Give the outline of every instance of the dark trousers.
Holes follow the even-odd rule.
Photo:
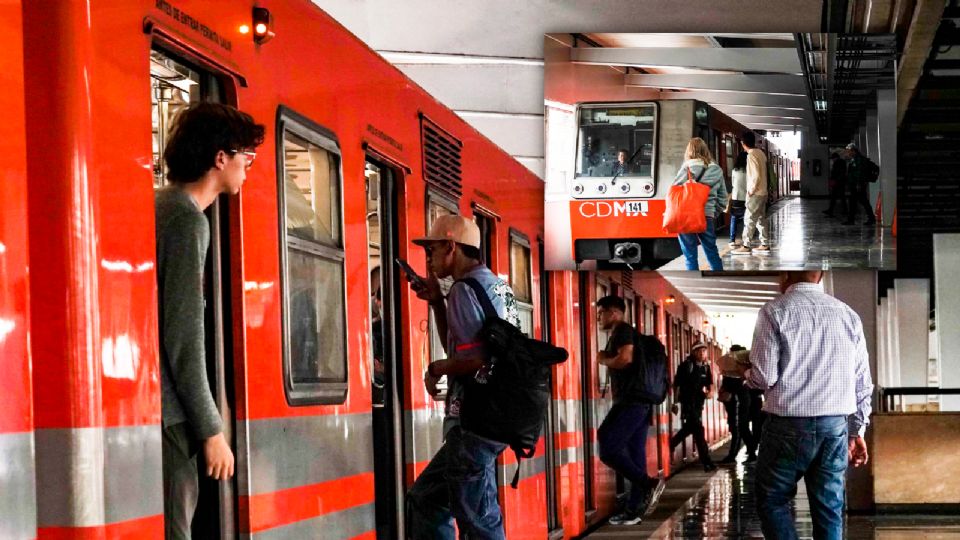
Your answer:
[[[184,422],[162,428],[162,456],[165,536],[166,540],[189,540],[191,536],[191,523],[197,506],[199,494],[199,484],[196,449],[188,423]]]
[[[692,411],[682,410],[682,423],[681,428],[670,440],[671,451],[685,440],[688,435],[693,435],[701,463],[705,465],[712,464],[709,452],[709,448],[706,442],[702,420],[702,405],[699,410]]]
[[[639,508],[645,496],[657,481],[647,475],[646,452],[646,443],[648,428],[650,422],[651,406],[647,404],[635,403],[622,403],[613,406],[598,429],[598,438],[601,461],[628,479],[631,484],[626,510],[633,512],[644,509]]]
[[[451,540],[455,537],[453,523],[455,518],[460,539],[479,540],[501,540],[505,539],[501,510],[497,497],[496,460],[506,447],[504,444],[478,436],[457,426],[450,429],[443,445],[434,456],[424,471],[418,476],[407,497],[410,532],[408,537],[417,540]]]
[[[874,221],[874,211],[868,199],[869,188],[867,183],[863,182],[858,183],[850,186],[850,192],[848,222],[852,222],[856,220],[858,211],[858,206],[862,206],[868,221]]]
[[[762,409],[763,403],[763,392],[755,389],[749,389],[750,398],[749,411],[749,419],[751,423],[751,433],[755,442],[759,445],[762,441],[762,434],[764,425],[767,415]]]
[[[839,210],[841,214],[848,214],[848,206],[846,203],[844,191],[845,191],[844,184],[842,181],[835,181],[829,193],[829,205],[827,213],[832,215],[835,209]]]
[[[732,200],[730,204],[731,208],[730,217],[730,242],[734,243],[738,241],[744,228],[746,205],[745,201]]]
[[[804,417],[788,418],[771,415],[764,436],[763,446],[756,467],[756,502],[763,534],[766,538],[780,540],[793,540],[798,538],[791,503],[797,493],[797,485],[801,477],[805,481],[813,526],[813,538],[820,540],[840,540],[843,536],[843,511],[845,494],[844,483],[848,460],[847,418],[843,416]]]
[[[732,458],[736,456],[742,443],[746,444],[748,454],[754,455],[756,451],[756,442],[751,432],[749,424],[750,418],[750,400],[749,391],[742,390],[723,403],[727,413],[728,426],[731,434],[731,443],[728,458]]]

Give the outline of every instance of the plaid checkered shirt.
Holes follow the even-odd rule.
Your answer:
[[[842,302],[822,292],[818,286],[810,283],[797,283],[788,288],[786,293],[764,305],[759,313],[750,354],[752,366],[745,374],[747,386],[765,390],[764,412],[786,417],[848,416],[848,431],[851,436],[862,436],[869,422],[873,386],[868,363],[868,356],[861,320],[854,310]]]

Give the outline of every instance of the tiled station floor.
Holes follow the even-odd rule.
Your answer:
[[[722,467],[712,473],[704,473],[698,463],[692,464],[669,480],[666,489],[656,510],[641,523],[635,526],[620,526],[604,525],[586,536],[590,540],[637,538],[666,539],[718,539],[763,538],[754,500],[754,464],[744,465],[745,452],[741,451],[737,465]],[[844,538],[858,540],[888,540],[915,539],[960,540],[960,515],[947,516],[943,515],[888,515],[874,516],[854,515],[847,517]],[[812,538],[812,523],[803,482],[800,482],[795,503],[795,521],[799,538]],[[715,461],[721,459],[727,452],[725,447],[713,454]]]
[[[732,255],[729,246],[729,229],[719,230],[717,242],[725,270],[837,269],[846,268],[896,270],[896,259],[895,242],[890,227],[868,226],[863,224],[865,217],[861,211],[857,222],[852,225],[844,225],[844,217],[829,218],[822,213],[828,206],[827,200],[790,197],[771,206],[768,212],[771,232],[771,252],[766,255]],[[685,270],[685,264],[682,256],[659,268],[663,270]],[[699,263],[701,270],[710,270],[709,265],[700,248]]]

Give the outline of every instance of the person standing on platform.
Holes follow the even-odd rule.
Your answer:
[[[735,249],[741,247],[742,243],[740,239],[744,228],[744,218],[746,210],[747,190],[746,167],[747,169],[747,154],[744,152],[740,152],[735,160],[731,174],[732,184],[732,189],[726,211],[730,213],[730,223],[729,227],[730,237],[729,247]]]
[[[829,207],[823,213],[829,217],[834,217],[834,209],[838,207],[842,215],[847,213],[847,206],[845,198],[845,194],[847,179],[847,162],[835,152],[830,155],[831,163],[828,182],[829,192]]]
[[[713,386],[713,374],[708,362],[706,344],[701,342],[694,345],[690,354],[678,367],[674,379],[675,401],[679,401],[679,409],[682,423],[681,428],[670,440],[671,451],[685,440],[688,435],[693,435],[701,463],[707,473],[716,469],[716,465],[712,462],[705,437],[702,419],[704,403]],[[676,402],[672,409],[675,415],[678,411],[678,406]]]
[[[623,512],[612,517],[608,522],[613,525],[634,525],[641,522],[642,516],[651,512],[656,505],[665,486],[664,480],[652,478],[647,475],[646,453],[647,433],[654,405],[644,401],[641,385],[641,364],[647,360],[636,329],[624,320],[625,304],[621,297],[612,295],[600,298],[597,302],[599,324],[602,329],[611,332],[606,348],[598,353],[599,362],[608,367],[613,391],[613,406],[598,429],[600,460],[630,480],[630,493]]]
[[[780,287],[782,295],[763,306],[758,315],[750,357],[750,366],[741,366],[747,386],[766,390],[764,409],[769,415],[763,434],[756,470],[756,501],[763,534],[768,538],[797,538],[791,506],[800,477],[805,480],[813,525],[813,536],[818,539],[839,540],[843,536],[844,482],[848,463],[856,467],[868,463],[868,453],[864,435],[871,411],[872,380],[869,369],[866,342],[860,318],[854,310],[839,300],[824,293],[818,285],[822,277],[822,271],[781,272]]]
[[[696,181],[711,188],[704,209],[707,230],[701,233],[680,233],[678,238],[685,260],[687,270],[699,270],[697,243],[701,245],[712,271],[723,271],[723,265],[716,242],[715,216],[727,206],[727,193],[722,168],[716,163],[703,139],[696,137],[689,141],[685,151],[685,162],[676,175],[673,185],[681,185],[689,181]]]
[[[874,163],[860,153],[856,144],[851,143],[846,146],[847,156],[847,183],[850,194],[848,209],[848,215],[845,225],[855,224],[859,207],[863,207],[867,218],[863,225],[873,226],[876,222],[874,211],[869,202],[869,191],[868,168],[877,167]]]
[[[769,242],[769,228],[766,209],[768,195],[767,158],[764,152],[756,147],[756,136],[753,131],[747,130],[742,133],[741,147],[747,152],[747,184],[746,221],[742,237],[743,245],[730,253],[737,255],[766,255],[770,253]],[[755,248],[750,248],[754,231],[758,232],[760,245]]]
[[[731,443],[728,455],[719,463],[726,464],[734,463],[742,442],[746,445],[748,453],[747,464],[756,460],[756,443],[749,426],[750,396],[749,389],[744,386],[742,377],[736,377],[724,374],[721,381],[720,398],[724,405],[727,415],[728,426],[731,434]],[[745,351],[744,347],[737,345],[731,345],[730,353]]]
[[[155,192],[157,268],[159,307],[160,362],[165,535],[166,539],[189,539],[199,494],[197,451],[202,450],[208,476],[216,480],[228,480],[234,473],[234,455],[222,431],[222,421],[208,382],[205,340],[203,283],[205,262],[210,240],[209,224],[203,212],[222,194],[238,194],[255,157],[255,148],[264,142],[264,125],[256,124],[251,116],[228,105],[204,102],[192,105],[177,116],[163,154],[171,183]]]

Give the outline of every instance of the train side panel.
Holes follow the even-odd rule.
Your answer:
[[[20,0],[0,2],[0,47],[5,52],[0,57],[0,81],[4,90],[0,95],[0,107],[6,115],[0,126],[0,136],[5,142],[5,150],[0,156],[0,356],[3,360],[3,368],[0,373],[0,455],[4,455],[4,465],[0,470],[0,538],[31,538],[36,536],[37,515],[34,452],[34,424],[32,403],[28,258],[26,158],[23,56],[23,38]]]

